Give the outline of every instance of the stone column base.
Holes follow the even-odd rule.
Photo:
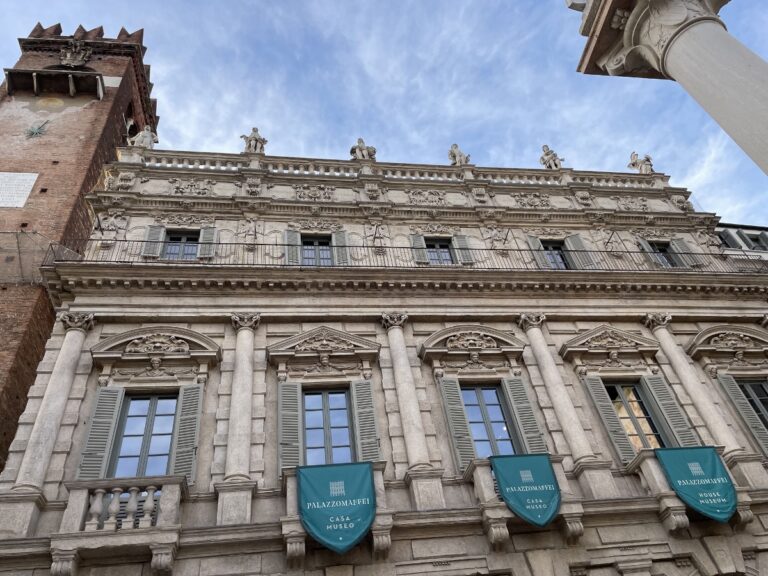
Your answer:
[[[768,472],[763,465],[763,457],[758,454],[736,451],[724,455],[723,459],[738,485],[751,488],[764,489],[768,488]]]
[[[14,489],[7,492],[0,493],[0,516],[3,520],[0,524],[0,538],[28,537],[34,532],[41,511],[46,505],[47,501],[41,490],[33,489]]]
[[[600,460],[596,458],[585,458],[575,462],[573,471],[577,478],[585,499],[594,499],[598,500],[616,498],[621,496],[617,487],[611,469],[613,463],[609,460]]]
[[[248,480],[231,480],[213,484],[218,496],[217,517],[217,525],[226,525],[247,524],[251,523],[252,500],[257,486],[257,482]]]
[[[407,471],[404,479],[410,490],[412,501],[416,510],[421,511],[443,509],[446,507],[443,491],[442,482],[443,470],[437,468],[426,467],[422,468],[414,468]]]

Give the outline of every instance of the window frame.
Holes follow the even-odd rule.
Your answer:
[[[631,410],[623,388],[632,386],[650,425],[655,432],[661,448],[676,446],[676,442],[671,442],[666,429],[667,424],[663,415],[658,414],[655,408],[655,400],[651,399],[652,394],[646,387],[640,379],[619,378],[602,380],[620,423],[631,444],[633,435],[641,439],[642,447],[633,446],[636,451],[656,448],[647,442],[647,435],[639,424],[636,414]],[[623,419],[615,408],[614,399],[610,396],[609,388],[615,388],[633,426],[635,434],[631,434],[623,425]]]
[[[429,236],[424,238],[425,248],[429,266],[455,266],[458,262],[452,237]],[[447,254],[449,259],[445,262],[441,256]],[[433,260],[433,253],[438,257]]]
[[[739,388],[746,398],[751,408],[767,429],[768,427],[768,379],[764,378],[748,377],[736,377],[735,379]],[[754,388],[758,386],[762,387],[767,398],[761,399],[754,395]]]
[[[470,420],[463,394],[465,390],[472,390],[476,393],[488,440],[491,446],[492,456],[503,455],[518,455],[527,453],[519,436],[518,426],[514,418],[501,382],[490,381],[486,382],[463,382],[459,378],[459,386],[462,404],[469,428],[473,446],[476,458],[483,457],[477,455],[476,440],[472,432],[472,424]],[[493,389],[496,393],[512,447],[512,454],[503,454],[499,452],[491,421],[487,409],[485,399],[481,393],[483,389]]]
[[[670,242],[664,241],[648,241],[649,246],[653,249],[653,253],[657,256],[656,260],[663,268],[678,268],[682,267],[676,259],[674,251],[671,246]]]
[[[307,451],[309,447],[307,442],[306,409],[306,395],[319,394],[322,398],[323,429],[325,460],[324,464],[342,464],[348,462],[333,462],[333,446],[332,433],[333,427],[331,423],[329,399],[330,394],[344,393],[347,417],[346,427],[349,433],[349,443],[350,459],[348,463],[356,463],[358,457],[356,447],[356,422],[353,414],[352,393],[350,386],[316,387],[301,385],[301,419],[300,423],[301,459],[304,465],[316,465],[308,463]]]
[[[162,250],[160,258],[164,260],[175,261],[189,261],[198,259],[201,242],[201,229],[165,229],[165,233],[162,244]],[[171,246],[179,246],[179,253],[175,255],[168,253]],[[187,247],[194,246],[194,254],[187,254]],[[181,236],[182,240],[171,240],[171,236]]]
[[[308,234],[300,233],[300,265],[311,267],[333,267],[336,263],[334,255],[334,244],[332,235],[314,234]],[[313,259],[311,262],[305,259],[305,249],[312,247]],[[326,259],[321,258],[321,248],[327,248],[328,258]],[[327,242],[327,246],[318,244],[319,241]],[[305,244],[305,242],[313,242],[313,244]],[[328,263],[322,263],[327,260]]]
[[[549,269],[554,270],[570,270],[575,268],[570,260],[569,261],[568,252],[564,240],[544,239],[546,240],[540,240],[542,246],[544,259],[545,257],[549,263]],[[557,254],[559,257],[554,260],[549,254]]]

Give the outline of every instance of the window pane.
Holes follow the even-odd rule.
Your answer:
[[[498,452],[501,455],[514,455],[514,449],[511,440],[501,440],[497,442]]]
[[[493,423],[492,426],[494,438],[499,439],[506,439],[510,438],[510,436],[506,423],[500,422],[502,423]]]
[[[466,412],[467,418],[469,422],[482,422],[483,420],[482,412],[479,406],[466,406]]]
[[[349,463],[352,461],[351,450],[349,447],[345,447],[341,448],[333,448],[332,453],[333,463]]]
[[[168,461],[168,456],[165,455],[161,456],[152,456],[148,457],[147,462],[145,475],[150,476],[164,475],[167,473]]]
[[[176,399],[160,399],[157,403],[156,414],[161,414],[166,415],[171,414],[175,414],[176,410]]]
[[[462,389],[462,398],[465,405],[477,405],[478,403],[477,395],[475,389]]]
[[[493,455],[491,446],[490,442],[486,441],[475,442],[475,449],[477,457],[482,458],[488,457]]]
[[[323,429],[308,429],[305,434],[306,440],[306,446],[309,448],[324,447],[324,433]]]
[[[128,413],[129,416],[138,415],[146,415],[147,413],[150,401],[147,399],[131,399],[130,401]]]
[[[122,457],[118,459],[115,473],[115,477],[133,477],[137,476],[137,469],[139,461],[139,457]]]
[[[307,449],[306,454],[306,461],[307,465],[320,465],[325,464],[325,450],[321,448],[319,449],[316,448],[312,449]]]
[[[487,410],[489,418],[492,422],[502,422],[505,420],[500,406],[496,405],[487,406]]]
[[[336,409],[340,408],[345,410],[347,406],[346,399],[346,393],[331,393],[328,395],[329,401],[329,405],[330,409]]]
[[[350,436],[348,428],[333,428],[331,431],[331,438],[333,446],[350,446]]]
[[[153,454],[157,455],[162,454],[168,454],[170,451],[171,435],[162,435],[158,436],[152,436],[149,449],[149,454]]]
[[[304,398],[306,410],[318,410],[322,409],[322,394],[305,394]]]
[[[348,426],[349,422],[348,415],[346,410],[330,410],[330,416],[331,426]]]
[[[174,416],[156,416],[154,420],[153,431],[155,433],[173,433]]]
[[[145,430],[146,418],[142,416],[138,417],[130,417],[126,419],[126,424],[124,433],[127,435],[143,435]]]
[[[484,423],[478,424],[470,424],[471,432],[473,439],[478,440],[483,440],[488,438],[487,431]]]
[[[137,456],[140,454],[143,437],[139,436],[131,436],[129,437],[124,437],[120,449],[120,456]]]
[[[486,404],[498,404],[499,402],[496,389],[482,389],[482,395],[484,400]]]
[[[323,411],[306,411],[305,414],[305,428],[323,428]]]

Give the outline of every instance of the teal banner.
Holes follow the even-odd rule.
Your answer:
[[[548,454],[534,454],[532,455],[495,456],[490,458],[491,463],[501,496],[511,511],[526,521],[540,527],[544,527],[556,517],[561,503],[561,494]]]
[[[721,459],[713,447],[696,447],[692,448],[655,449],[657,458],[661,464],[670,485],[683,502],[701,514],[719,522],[727,522],[736,511],[737,501],[736,492],[730,477]]]
[[[374,520],[376,506],[372,464],[368,462],[361,463],[298,467],[297,472],[300,517],[304,527],[311,536],[324,546],[340,554],[344,553],[352,548],[366,536]]]

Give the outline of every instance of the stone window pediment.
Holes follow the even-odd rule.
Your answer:
[[[757,373],[762,374],[768,367],[768,332],[753,326],[727,325],[716,325],[703,330],[693,338],[686,348],[686,352],[694,359],[700,361],[710,374],[714,377],[720,369],[727,369],[729,373]]]
[[[362,377],[368,380],[371,376],[371,363],[379,354],[380,344],[362,337],[328,327],[321,326],[268,346],[267,351],[268,361],[277,368],[279,378],[284,381],[290,373],[292,378],[321,379],[335,379],[345,381]]]
[[[429,336],[419,348],[419,356],[425,361],[431,362],[433,369],[442,373],[445,371],[455,373],[495,373],[498,369],[508,374],[508,369],[517,365],[526,344],[510,333],[496,329],[478,325],[458,325],[441,330]]]
[[[648,365],[653,363],[653,358],[660,347],[656,340],[617,328],[607,324],[603,324],[581,334],[564,343],[558,352],[564,360],[574,362],[579,372],[585,374],[587,370],[604,371],[608,370],[617,372],[645,370]]]

